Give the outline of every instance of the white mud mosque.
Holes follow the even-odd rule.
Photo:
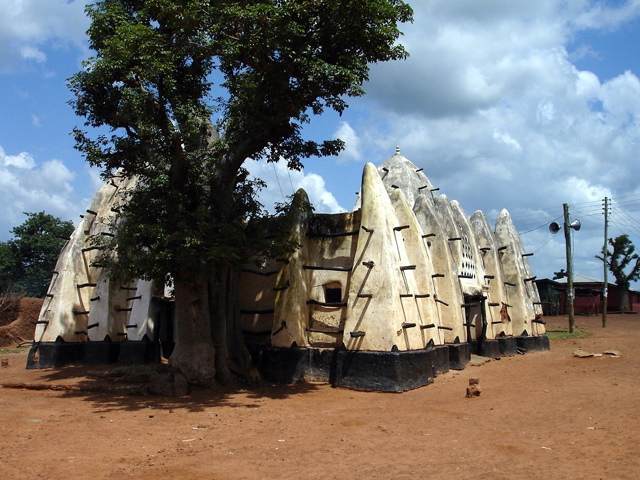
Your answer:
[[[301,211],[292,232],[300,247],[287,258],[267,260],[261,268],[251,265],[241,270],[237,305],[245,340],[263,377],[276,381],[326,381],[333,385],[366,390],[403,391],[431,383],[437,374],[467,366],[471,353],[491,357],[548,349],[540,299],[524,247],[507,210],[500,212],[493,230],[481,210],[468,217],[458,202],[438,193],[425,173],[397,151],[379,167],[366,163],[356,210],[338,214],[317,214]],[[124,285],[110,281],[104,269],[91,264],[99,253],[88,241],[92,235],[109,235],[108,221],[127,179],[107,181],[97,193],[85,215],[61,253],[36,327],[35,340],[28,359],[28,368],[57,366],[69,363],[138,363],[158,361],[171,351],[175,319],[171,301],[164,297],[163,286],[142,280]],[[307,197],[302,189],[295,196]]]

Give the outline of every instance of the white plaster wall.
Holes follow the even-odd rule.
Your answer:
[[[456,338],[460,341],[466,341],[466,333],[463,326],[465,320],[464,311],[461,306],[464,301],[457,277],[457,273],[448,240],[448,236],[442,225],[438,214],[435,209],[435,204],[425,195],[419,195],[414,206],[414,213],[425,235],[429,235],[426,239],[427,245],[430,251],[434,273],[438,277],[432,277],[432,282],[438,299],[437,306],[442,325],[452,330],[442,330],[445,342],[450,343],[454,342]]]
[[[487,315],[487,320],[493,324],[493,333],[496,337],[502,333],[506,335],[512,335],[512,327],[509,318],[502,318],[501,309],[506,308],[508,313],[508,309],[509,301],[506,288],[504,284],[504,274],[498,249],[500,245],[483,212],[478,210],[471,216],[470,223],[478,246],[481,252],[481,257],[486,274],[494,278],[487,278],[485,283],[489,286],[488,293],[488,297],[486,309]],[[489,303],[500,304],[496,306],[490,306]]]
[[[458,203],[452,202],[444,195],[434,196],[435,189],[425,174],[398,152],[377,169],[371,164],[365,165],[360,193],[361,210],[335,215],[314,215],[301,206],[309,200],[301,189],[294,198],[292,239],[301,246],[284,261],[269,260],[263,268],[277,273],[264,276],[245,272],[240,276],[238,297],[240,310],[275,310],[271,313],[241,315],[242,330],[272,333],[264,336],[263,343],[281,347],[300,346],[336,346],[343,342],[346,348],[379,351],[421,349],[431,343],[466,341],[464,295],[487,295],[487,303],[510,304],[511,324],[491,324],[501,317],[498,307],[487,307],[487,338],[500,334],[544,333],[543,325],[530,322],[542,311],[533,305],[540,300],[533,281],[524,281],[533,277],[520,239],[507,212],[501,213],[493,233],[481,212],[476,212],[471,222]],[[36,331],[35,341],[54,341],[59,336],[68,341],[102,340],[107,336],[113,340],[153,338],[154,319],[153,284],[142,280],[131,284],[132,291],[108,279],[102,268],[89,266],[99,252],[88,248],[89,236],[108,232],[108,223],[115,217],[111,207],[120,201],[120,192],[136,181],[115,179],[104,184],[96,194],[88,211],[60,255],[47,298],[44,303]],[[346,306],[316,304],[325,302],[324,287],[332,282],[340,285]],[[472,338],[476,338],[481,328],[481,319],[476,318]],[[324,236],[320,234],[352,231],[359,233],[351,235]],[[458,278],[462,271],[473,272],[472,278]],[[482,254],[478,248],[487,246],[491,249]],[[514,283],[516,287],[505,287],[505,282]],[[486,283],[485,274],[495,277]],[[449,241],[460,236],[465,241]],[[435,328],[419,328],[434,324]]]
[[[395,233],[396,242],[403,241],[407,257],[407,263],[416,266],[415,271],[409,270],[404,272],[405,275],[410,275],[414,277],[417,289],[414,293],[418,296],[412,298],[416,304],[418,313],[417,326],[420,330],[422,341],[425,346],[431,342],[436,345],[444,344],[444,331],[440,329],[442,325],[437,304],[435,300],[437,293],[432,279],[435,272],[430,254],[424,234],[413,211],[405,198],[402,190],[397,189],[392,192],[390,197],[400,224],[409,226]],[[422,295],[429,295],[423,298]]]
[[[307,270],[307,278],[309,289],[307,293],[307,301],[326,303],[325,287],[340,288],[341,292],[340,304],[347,304],[349,287],[351,280],[351,270],[353,266],[358,237],[360,230],[360,211],[331,215],[313,215],[307,238],[309,255],[307,259],[307,266],[343,270]],[[344,324],[346,317],[346,306],[332,306],[313,304],[309,304],[309,317],[307,327],[309,331],[309,341],[312,346],[337,346],[342,343]],[[355,230],[358,234],[346,234]],[[335,236],[324,236],[331,233]]]
[[[127,319],[125,315],[118,315],[115,310],[116,306],[123,305],[130,292],[123,290],[115,283],[110,281],[106,271],[102,270],[99,275],[96,288],[94,289],[89,316],[89,325],[97,325],[88,330],[90,340],[97,341],[105,340],[107,336],[113,341],[119,341],[123,339],[126,332],[125,326]]]
[[[329,347],[336,347],[342,344],[344,324],[346,317],[346,306],[326,306],[315,304],[308,304],[308,316],[306,324],[310,346]],[[314,270],[306,270],[308,288],[305,301],[315,301],[325,303],[325,285],[340,285],[342,296],[340,303],[347,303],[351,272]],[[333,263],[337,268],[348,268],[352,265],[353,259],[348,257],[341,257],[341,262],[324,262],[315,255],[313,260],[321,262],[311,264],[317,266],[325,266],[329,263]]]
[[[115,216],[111,209],[120,199],[120,193],[123,189],[133,185],[136,180],[124,180],[116,178],[103,184],[94,197],[89,208],[62,251],[58,259],[50,288],[39,317],[39,322],[48,322],[38,324],[35,333],[35,341],[55,341],[58,336],[67,341],[86,341],[88,337],[89,314],[78,314],[78,312],[90,312],[92,305],[91,299],[96,296],[95,287],[85,285],[97,283],[102,268],[90,266],[100,252],[91,248],[89,237],[109,231],[109,223]]]
[[[135,341],[142,340],[145,334],[149,340],[154,340],[155,308],[153,301],[153,297],[155,290],[155,286],[154,282],[141,279],[134,283],[136,287],[136,291],[128,291],[129,293],[123,308],[133,308],[128,314],[128,321],[126,331],[128,340]]]
[[[514,335],[521,335],[525,330],[530,335],[536,335],[544,333],[544,326],[531,321],[536,317],[536,308],[533,302],[539,302],[539,296],[534,281],[526,280],[533,277],[529,263],[525,255],[524,247],[507,210],[502,210],[497,219],[495,232],[497,237],[506,248],[500,252],[506,281],[514,286],[506,285],[512,307],[510,311]]]
[[[490,297],[489,288],[485,280],[486,274],[476,239],[470,224],[469,218],[456,200],[450,201],[450,209],[462,240],[454,242],[460,245],[458,245],[461,256],[458,261],[461,266],[460,271],[462,275],[469,275],[473,278],[459,278],[461,287],[465,293],[482,296],[486,298],[485,307],[485,313],[487,309],[486,303],[490,301]],[[472,327],[474,338],[479,338],[482,334],[483,328],[482,311],[482,307],[479,303],[478,306],[470,308],[470,312],[475,318],[469,319],[476,328]],[[486,338],[492,338],[495,336],[492,325],[487,317],[486,333]]]
[[[413,207],[416,199],[418,195],[423,194],[429,198],[433,198],[434,187],[422,169],[418,167],[401,154],[398,148],[395,154],[378,167],[378,171],[385,187],[390,196],[394,190],[398,189],[402,191],[409,206]]]
[[[278,347],[290,347],[294,343],[299,346],[308,346],[307,320],[309,315],[309,311],[306,301],[309,287],[306,272],[303,267],[308,256],[308,245],[305,241],[309,213],[303,205],[308,204],[308,197],[304,190],[298,190],[294,196],[290,215],[294,216],[291,239],[299,244],[300,248],[287,257],[287,262],[281,262],[276,281],[277,286],[290,285],[286,289],[277,291],[275,298],[274,317],[271,336],[271,345]]]
[[[358,242],[349,294],[349,305],[345,324],[344,341],[346,349],[357,350],[389,351],[393,349],[404,350],[423,348],[424,344],[418,328],[403,328],[403,323],[414,323],[418,317],[416,303],[400,297],[401,294],[418,291],[414,276],[403,277],[400,267],[408,260],[404,245],[396,242],[393,229],[400,225],[380,177],[374,165],[369,163],[364,168],[361,192],[362,201],[361,222],[364,231],[358,237]],[[362,262],[374,262],[371,268]],[[371,294],[371,298],[362,298],[363,294]],[[364,332],[364,336],[355,336],[358,332]]]
[[[238,281],[238,307],[242,332],[247,332],[253,343],[270,343],[270,338],[264,333],[271,332],[274,322],[274,313],[267,312],[274,309],[276,294],[274,290],[277,286],[278,274],[280,270],[280,263],[275,260],[269,260],[265,259],[261,265],[250,264],[242,267]]]

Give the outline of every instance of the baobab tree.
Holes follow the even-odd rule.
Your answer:
[[[105,250],[99,263],[106,264],[112,277],[173,280],[178,321],[176,343],[170,362],[174,370],[191,383],[208,385],[229,380],[232,370],[244,371],[250,364],[228,299],[236,268],[258,252],[266,253],[275,245],[264,240],[263,220],[267,215],[255,198],[262,181],[251,179],[243,165],[250,160],[286,161],[289,168],[300,170],[308,157],[334,155],[344,147],[338,138],[319,142],[303,139],[303,127],[312,116],[331,108],[341,114],[347,107],[346,99],[363,95],[371,63],[402,59],[408,54],[397,41],[401,33],[397,25],[412,20],[412,9],[402,0],[233,0],[100,0],[86,8],[91,19],[89,46],[96,53],[69,82],[76,114],[84,117],[91,132],[75,129],[76,143],[90,164],[102,167],[105,179],[114,174],[137,178],[136,186],[125,194],[112,237],[103,237],[99,246]]]

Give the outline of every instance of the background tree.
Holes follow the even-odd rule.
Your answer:
[[[608,267],[616,280],[619,293],[619,309],[622,311],[631,311],[629,299],[630,282],[640,280],[640,257],[635,251],[635,247],[626,234],[624,234],[612,239],[608,239],[609,244],[613,249],[613,253],[607,248]],[[595,256],[600,260],[604,261],[604,256]],[[631,270],[627,271],[629,266],[631,266]]]
[[[266,238],[263,219],[269,217],[255,198],[262,182],[250,179],[242,164],[249,159],[285,160],[291,169],[301,169],[304,158],[337,154],[343,147],[341,140],[312,141],[303,139],[302,128],[312,114],[321,114],[327,107],[341,113],[348,106],[344,98],[362,95],[370,63],[406,58],[405,48],[395,43],[400,34],[398,23],[412,21],[412,9],[401,0],[216,0],[104,0],[87,7],[90,18],[89,43],[96,55],[85,63],[85,69],[69,79],[76,113],[85,117],[87,127],[106,127],[110,132],[93,138],[76,128],[76,143],[91,164],[102,167],[106,178],[113,174],[139,178],[134,188],[125,193],[113,240],[102,239],[103,257],[113,277],[166,279],[168,274],[173,279],[177,317],[176,347],[169,362],[190,383],[213,384],[215,380],[227,382],[233,369],[241,371],[249,367],[250,359],[245,349],[230,297],[238,265],[272,251],[278,245]]]
[[[19,271],[19,266],[17,254],[15,250],[10,242],[0,242],[0,298],[10,297],[12,294],[14,278]]]
[[[6,294],[23,295],[40,298],[45,295],[60,251],[74,229],[72,222],[62,220],[45,212],[33,213],[25,213],[27,219],[20,225],[11,229],[15,238],[6,242],[0,242],[0,290]]]

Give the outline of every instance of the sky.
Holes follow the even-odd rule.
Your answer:
[[[596,259],[604,243],[603,198],[611,199],[609,237],[627,234],[640,249],[640,163],[637,159],[640,135],[640,0],[539,0],[531,3],[508,0],[413,0],[414,23],[401,26],[404,34],[400,41],[410,53],[408,60],[372,65],[366,96],[349,100],[350,108],[340,117],[332,112],[313,119],[304,132],[312,139],[342,138],[347,148],[337,157],[307,160],[303,172],[289,172],[283,164],[249,163],[250,172],[269,183],[261,198],[267,207],[304,187],[318,212],[333,212],[353,209],[365,162],[382,163],[400,147],[401,153],[424,171],[436,188],[458,202],[469,215],[481,209],[492,224],[504,207],[510,212],[527,250],[536,277],[549,278],[566,266],[564,234],[550,234],[548,226],[552,220],[562,224],[563,204],[568,204],[572,220],[580,220],[582,228],[572,234],[574,272],[601,280],[604,274],[602,262]],[[12,238],[11,229],[26,220],[23,212],[43,211],[77,223],[100,183],[99,171],[89,167],[75,147],[70,131],[83,123],[67,103],[72,98],[65,81],[81,68],[81,62],[91,55],[86,42],[85,0],[1,0],[0,5],[0,242]]]

